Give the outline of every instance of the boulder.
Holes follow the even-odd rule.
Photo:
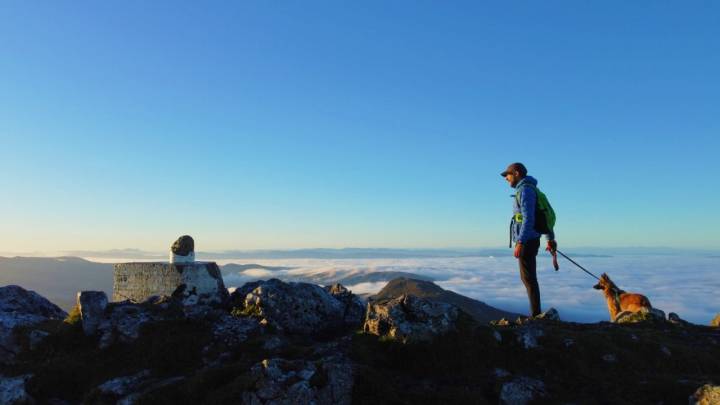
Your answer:
[[[171,250],[173,254],[183,256],[187,256],[194,251],[194,240],[191,236],[187,235],[183,235],[178,238],[171,246]]]
[[[32,326],[48,320],[62,320],[68,315],[57,306],[35,292],[26,290],[16,285],[10,285],[0,288],[0,364],[12,363],[15,357],[21,349],[17,334],[20,329],[30,335],[33,331]]]
[[[8,377],[0,376],[0,404],[14,405],[15,404],[27,404],[34,403],[33,399],[27,394],[25,387],[26,382],[33,376],[29,374],[23,375],[12,377]]]
[[[460,312],[456,306],[445,303],[431,301],[411,295],[402,295],[391,300],[376,302],[368,302],[365,321],[363,328],[365,332],[403,342],[425,342],[433,340],[435,337],[456,329],[456,325]]]
[[[619,313],[616,317],[614,321],[616,323],[636,323],[640,322],[651,323],[661,323],[666,321],[664,312],[658,309],[654,308],[651,309],[641,308],[641,310],[636,312],[624,311]]]
[[[716,327],[720,327],[720,313],[718,313],[713,319],[710,323],[710,326]]]
[[[350,363],[344,356],[335,356],[314,361],[298,360],[288,360],[280,358],[267,359],[253,366],[250,371],[251,377],[255,382],[251,388],[242,394],[242,403],[251,404],[261,404],[265,403],[282,404],[350,404],[352,391],[352,368]]]
[[[517,405],[525,405],[533,401],[535,401],[546,396],[547,394],[544,383],[542,381],[526,377],[519,377],[502,385],[500,396],[500,404]]]
[[[105,310],[108,303],[107,295],[101,291],[83,291],[77,293],[77,297],[76,302],[79,310],[84,333],[89,336],[94,335],[103,319]]]
[[[335,333],[342,329],[345,322],[346,306],[324,289],[314,284],[295,282],[286,283],[276,279],[248,283],[234,291],[230,301],[237,304],[235,313],[254,316],[262,319],[262,322],[282,333],[302,335],[311,335]]]
[[[336,299],[342,303],[344,307],[344,313],[343,317],[345,325],[349,327],[359,327],[363,321],[365,313],[365,307],[361,299],[356,296],[349,290],[337,282],[336,284],[330,286],[326,286],[323,288]]]
[[[170,263],[191,263],[195,261],[194,242],[193,238],[188,235],[183,235],[178,238],[171,246]]]
[[[137,339],[139,335],[140,328],[143,324],[163,318],[152,311],[141,305],[127,302],[123,302],[111,306],[104,318],[97,327],[97,331],[100,335],[99,346],[102,349],[106,348],[116,342],[129,343]]]
[[[560,317],[558,311],[554,308],[550,308],[550,309],[534,317],[533,319],[539,320],[560,321]]]
[[[707,384],[697,389],[695,393],[689,398],[689,405],[709,405],[720,404],[720,386]]]

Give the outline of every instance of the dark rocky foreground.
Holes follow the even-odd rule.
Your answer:
[[[401,294],[378,298],[366,305],[339,284],[323,288],[310,284],[271,280],[245,284],[220,304],[201,304],[182,296],[152,297],[141,303],[126,302],[108,303],[103,293],[81,293],[78,306],[69,315],[36,294],[15,286],[0,287],[0,403],[105,404],[304,404],[395,403],[399,404],[454,403],[666,404],[687,403],[696,392],[700,403],[713,403],[720,377],[720,328],[694,325],[676,318],[669,320],[639,316],[626,323],[577,324],[557,321],[552,311],[540,320],[484,323],[452,303],[428,299],[397,290]]]

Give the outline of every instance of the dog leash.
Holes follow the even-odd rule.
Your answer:
[[[598,280],[600,280],[599,278],[587,270],[577,263],[572,259],[560,251],[556,249],[554,250],[572,263],[591,276]]]

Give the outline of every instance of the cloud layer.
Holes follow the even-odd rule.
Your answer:
[[[272,271],[251,269],[224,275],[227,287],[243,285],[247,281],[274,277],[286,280],[310,281],[325,284],[347,277],[379,272],[405,272],[429,277],[442,287],[508,311],[527,313],[528,305],[525,289],[520,280],[516,260],[511,257],[486,257],[370,259],[329,259],[237,260],[229,259],[219,260],[220,264],[233,263],[255,263],[265,266],[283,266],[291,269]],[[717,275],[720,258],[708,257],[628,255],[611,257],[585,257],[578,259],[583,266],[597,275],[606,272],[619,287],[629,292],[638,292],[647,295],[654,306],[667,312],[677,312],[683,319],[700,324],[707,324],[720,310],[720,298],[717,292],[720,288],[720,279]],[[602,292],[592,289],[596,280],[561,258],[560,272],[553,271],[548,254],[538,256],[538,273],[543,309],[556,307],[565,321],[594,322],[610,319]],[[375,293],[386,283],[372,281],[347,286],[357,293]]]

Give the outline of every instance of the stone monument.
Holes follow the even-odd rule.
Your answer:
[[[195,261],[194,246],[194,241],[192,237],[188,235],[183,235],[176,240],[171,247],[170,259],[170,263],[191,263]]]
[[[195,261],[194,246],[194,239],[187,235],[183,235],[172,244],[169,263],[161,262],[139,262],[114,264],[114,272],[113,301],[129,300],[133,302],[141,302],[153,296],[173,296],[181,299],[185,305],[199,304],[226,304],[229,295],[224,285],[221,272],[216,262],[203,262]]]

